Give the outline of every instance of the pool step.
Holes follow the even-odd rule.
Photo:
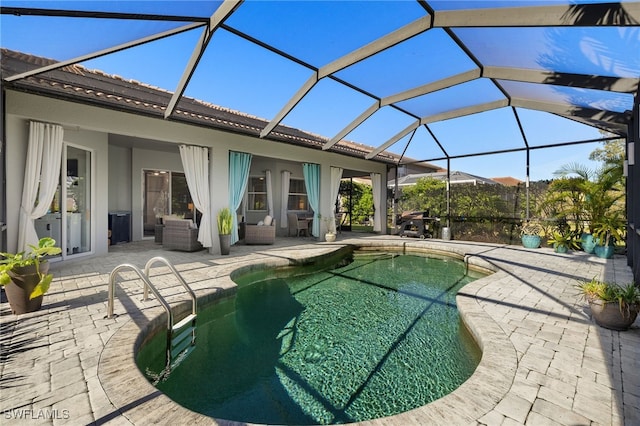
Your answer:
[[[182,328],[187,324],[193,322],[195,323],[196,315],[197,314],[190,314],[179,322],[173,325],[172,330],[173,332],[177,331]]]

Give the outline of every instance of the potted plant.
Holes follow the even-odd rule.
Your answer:
[[[541,237],[540,235],[543,229],[542,225],[535,221],[528,221],[522,225],[521,232],[521,239],[522,243],[525,248],[536,248],[540,247]]]
[[[217,217],[217,223],[220,243],[221,253],[223,255],[228,255],[230,252],[230,242],[231,232],[233,224],[233,220],[231,211],[227,206],[218,212]]]
[[[636,319],[640,308],[640,289],[635,284],[631,283],[623,285],[601,281],[594,278],[589,281],[580,282],[578,288],[584,297],[588,302],[593,316],[597,324],[608,329],[619,330],[627,330],[633,323]]]
[[[42,304],[44,294],[48,291],[53,275],[48,273],[49,265],[45,257],[59,254],[62,250],[55,246],[55,240],[49,237],[44,237],[39,240],[38,246],[29,245],[30,250],[17,253],[0,253],[0,285],[4,286],[13,314],[20,314],[32,312],[39,310]]]
[[[618,211],[600,218],[592,224],[592,234],[596,243],[594,251],[597,256],[601,258],[612,258],[614,251],[616,242],[624,239],[624,235],[625,223]]]
[[[320,215],[319,217],[325,224],[326,231],[325,236],[325,241],[330,242],[334,242],[336,239],[336,230],[335,217],[328,216],[324,216]]]
[[[554,196],[550,197],[547,204],[554,207],[559,206],[561,212],[572,218],[578,231],[582,231],[582,247],[585,252],[590,253],[597,251],[597,255],[610,257],[613,253],[613,247],[605,248],[614,245],[604,243],[605,238],[601,238],[600,248],[596,248],[598,236],[594,235],[597,228],[602,226],[602,222],[606,222],[613,216],[623,217],[623,211],[625,192],[624,185],[622,161],[605,164],[604,168],[594,171],[577,163],[567,164],[555,173],[562,177],[554,181],[550,187]],[[588,224],[590,233],[585,231]]]
[[[553,231],[552,236],[548,239],[547,243],[553,246],[556,253],[566,253],[570,250],[575,250],[580,248],[580,246],[574,235],[568,232]]]

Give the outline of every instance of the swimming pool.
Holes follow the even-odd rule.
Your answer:
[[[249,273],[237,278],[239,289],[236,297],[218,303],[200,312],[196,350],[158,388],[183,406],[212,417],[259,423],[298,424],[325,424],[358,421],[391,415],[424,405],[454,390],[472,374],[480,358],[479,350],[460,321],[455,304],[455,293],[465,284],[484,275],[468,271],[464,263],[460,260],[376,252],[355,254],[352,262],[327,269],[321,266],[270,270]],[[157,369],[164,339],[160,336],[140,350],[137,363],[143,369]]]

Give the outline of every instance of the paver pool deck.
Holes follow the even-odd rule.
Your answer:
[[[430,404],[399,415],[363,423],[375,425],[640,425],[640,318],[626,333],[600,328],[591,320],[588,308],[575,289],[576,280],[596,278],[623,283],[632,281],[631,271],[622,255],[606,260],[581,252],[558,254],[549,249],[528,249],[516,246],[454,241],[401,239],[395,236],[363,236],[342,234],[336,243],[319,243],[303,238],[278,238],[274,246],[234,246],[230,256],[211,255],[206,251],[191,253],[165,251],[151,240],[112,246],[108,255],[51,264],[55,278],[41,311],[15,317],[4,299],[0,306],[0,424],[138,425],[155,424],[217,424],[214,420],[181,408],[151,386],[134,365],[134,349],[142,332],[159,323],[158,317],[163,311],[156,300],[142,301],[142,282],[130,270],[118,274],[115,318],[106,318],[109,274],[116,266],[127,262],[142,269],[148,260],[159,255],[170,261],[200,297],[209,299],[232,293],[235,287],[228,274],[233,270],[258,264],[281,265],[320,256],[346,244],[365,246],[389,245],[399,250],[421,250],[454,253],[470,264],[492,269],[496,273],[466,285],[456,298],[461,314],[483,351],[482,361],[471,378],[453,393]],[[151,270],[151,279],[173,306],[186,307],[187,300],[166,266],[159,264]]]

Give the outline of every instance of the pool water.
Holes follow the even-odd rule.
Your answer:
[[[213,305],[199,313],[196,349],[157,387],[175,401],[194,411],[213,417],[244,422],[278,424],[333,424],[361,421],[400,413],[429,403],[453,391],[472,374],[480,359],[480,351],[461,322],[455,304],[455,294],[464,285],[484,275],[466,271],[465,265],[459,260],[386,253],[356,253],[351,263],[324,270],[296,268],[281,272],[270,270],[250,274],[236,280],[239,286],[237,296]],[[160,335],[141,350],[137,361],[141,369],[161,370],[164,336]]]

